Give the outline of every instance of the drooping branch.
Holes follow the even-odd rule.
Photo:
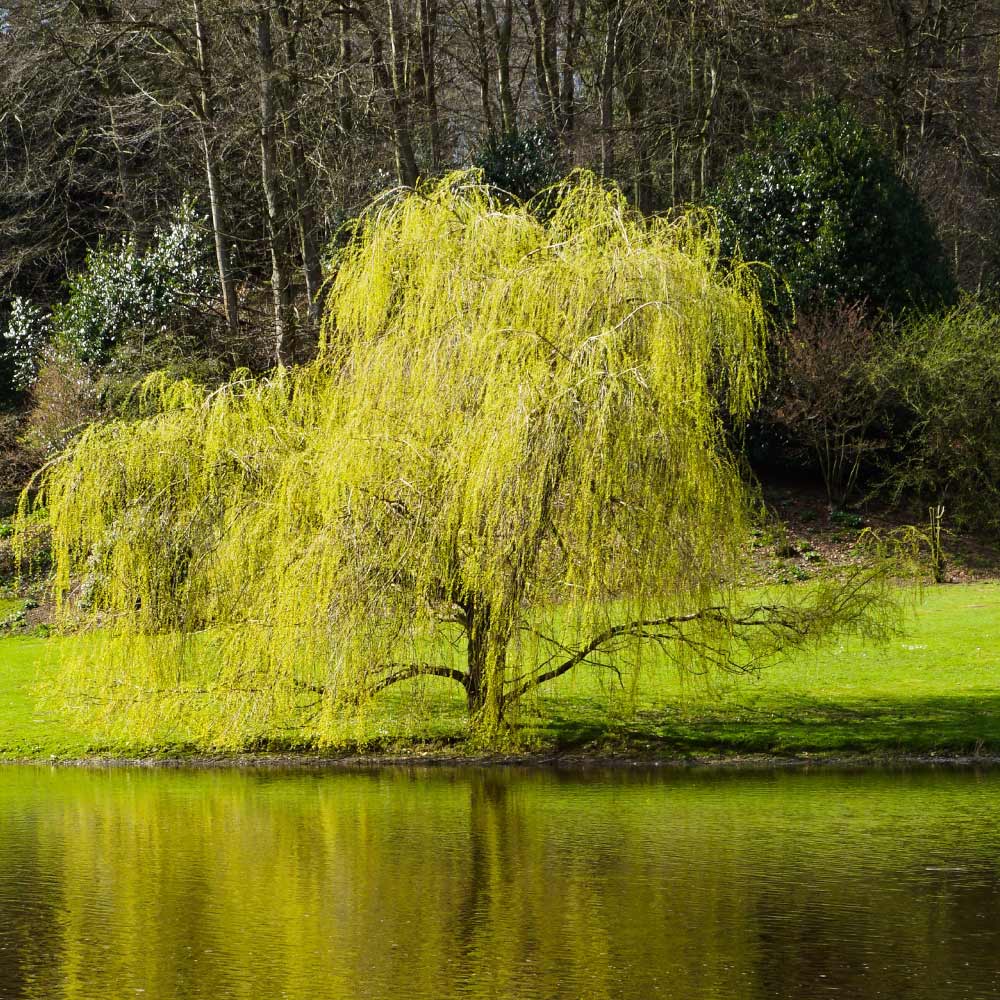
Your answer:
[[[453,680],[466,688],[468,681],[468,675],[459,669],[436,664],[415,662],[413,663],[387,663],[376,668],[375,673],[383,673],[376,682],[365,688],[361,696],[362,700],[372,698],[393,685],[422,676],[435,676]],[[300,680],[296,680],[295,685],[297,690],[310,692],[321,697],[331,693],[331,689],[328,685]]]
[[[373,697],[389,687],[401,682],[421,676],[434,676],[454,680],[464,687],[467,685],[467,674],[459,669],[445,666],[426,663],[411,663],[407,664],[386,664],[381,669],[389,671],[365,691],[366,697]]]
[[[675,633],[681,624],[696,620],[706,612],[695,612],[686,615],[644,620],[638,620],[609,627],[596,635],[588,642],[577,650],[567,659],[555,667],[520,682],[508,693],[508,700],[516,701],[532,690],[565,674],[595,653],[600,651],[615,639],[633,637],[631,638],[652,637],[648,634],[650,629],[665,630]],[[705,609],[718,611],[722,609]]]

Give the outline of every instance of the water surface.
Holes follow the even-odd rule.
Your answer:
[[[385,998],[390,1000],[469,998],[744,1000],[823,997],[987,1000],[1000,996],[1000,770],[694,772],[670,769],[561,771],[449,769],[267,772],[0,768],[0,998],[112,998]]]

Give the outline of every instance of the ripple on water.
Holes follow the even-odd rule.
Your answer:
[[[447,998],[754,1000],[829,996],[945,1000],[1000,996],[1000,771],[948,770],[707,772],[650,770],[405,769],[309,772],[101,771],[0,768],[0,998],[104,1000],[132,996],[169,1000],[247,998],[440,1000]]]

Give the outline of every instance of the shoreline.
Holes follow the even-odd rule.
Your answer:
[[[708,770],[712,771],[803,770],[813,767],[876,770],[941,767],[954,768],[1000,768],[1000,753],[965,754],[948,752],[935,753],[897,752],[890,753],[784,754],[750,753],[746,754],[660,755],[649,753],[592,753],[551,751],[531,753],[453,754],[434,752],[412,754],[233,753],[150,756],[87,756],[83,757],[27,756],[0,758],[1,766],[43,766],[64,768],[111,769],[322,771],[340,772],[400,768],[456,768],[483,769],[506,768],[577,771],[619,769]]]

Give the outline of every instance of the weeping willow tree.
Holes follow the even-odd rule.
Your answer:
[[[220,744],[306,711],[318,726],[401,682],[429,676],[461,684],[473,723],[493,731],[526,694],[578,667],[624,670],[668,656],[691,666],[745,669],[778,651],[844,630],[878,631],[892,603],[883,573],[858,571],[778,604],[741,601],[739,588],[751,507],[723,432],[749,415],[764,377],[764,314],[750,271],[720,267],[717,233],[703,217],[644,220],[587,174],[570,178],[544,222],[523,206],[500,206],[474,176],[456,175],[435,186],[387,199],[370,209],[334,265],[318,361],[256,381],[240,377],[215,392],[154,377],[143,389],[144,417],[92,426],[44,474],[36,502],[48,508],[52,526],[56,597],[67,625],[96,636],[74,644],[66,681],[97,692],[120,711],[182,712],[196,702],[207,708],[211,739]]]

